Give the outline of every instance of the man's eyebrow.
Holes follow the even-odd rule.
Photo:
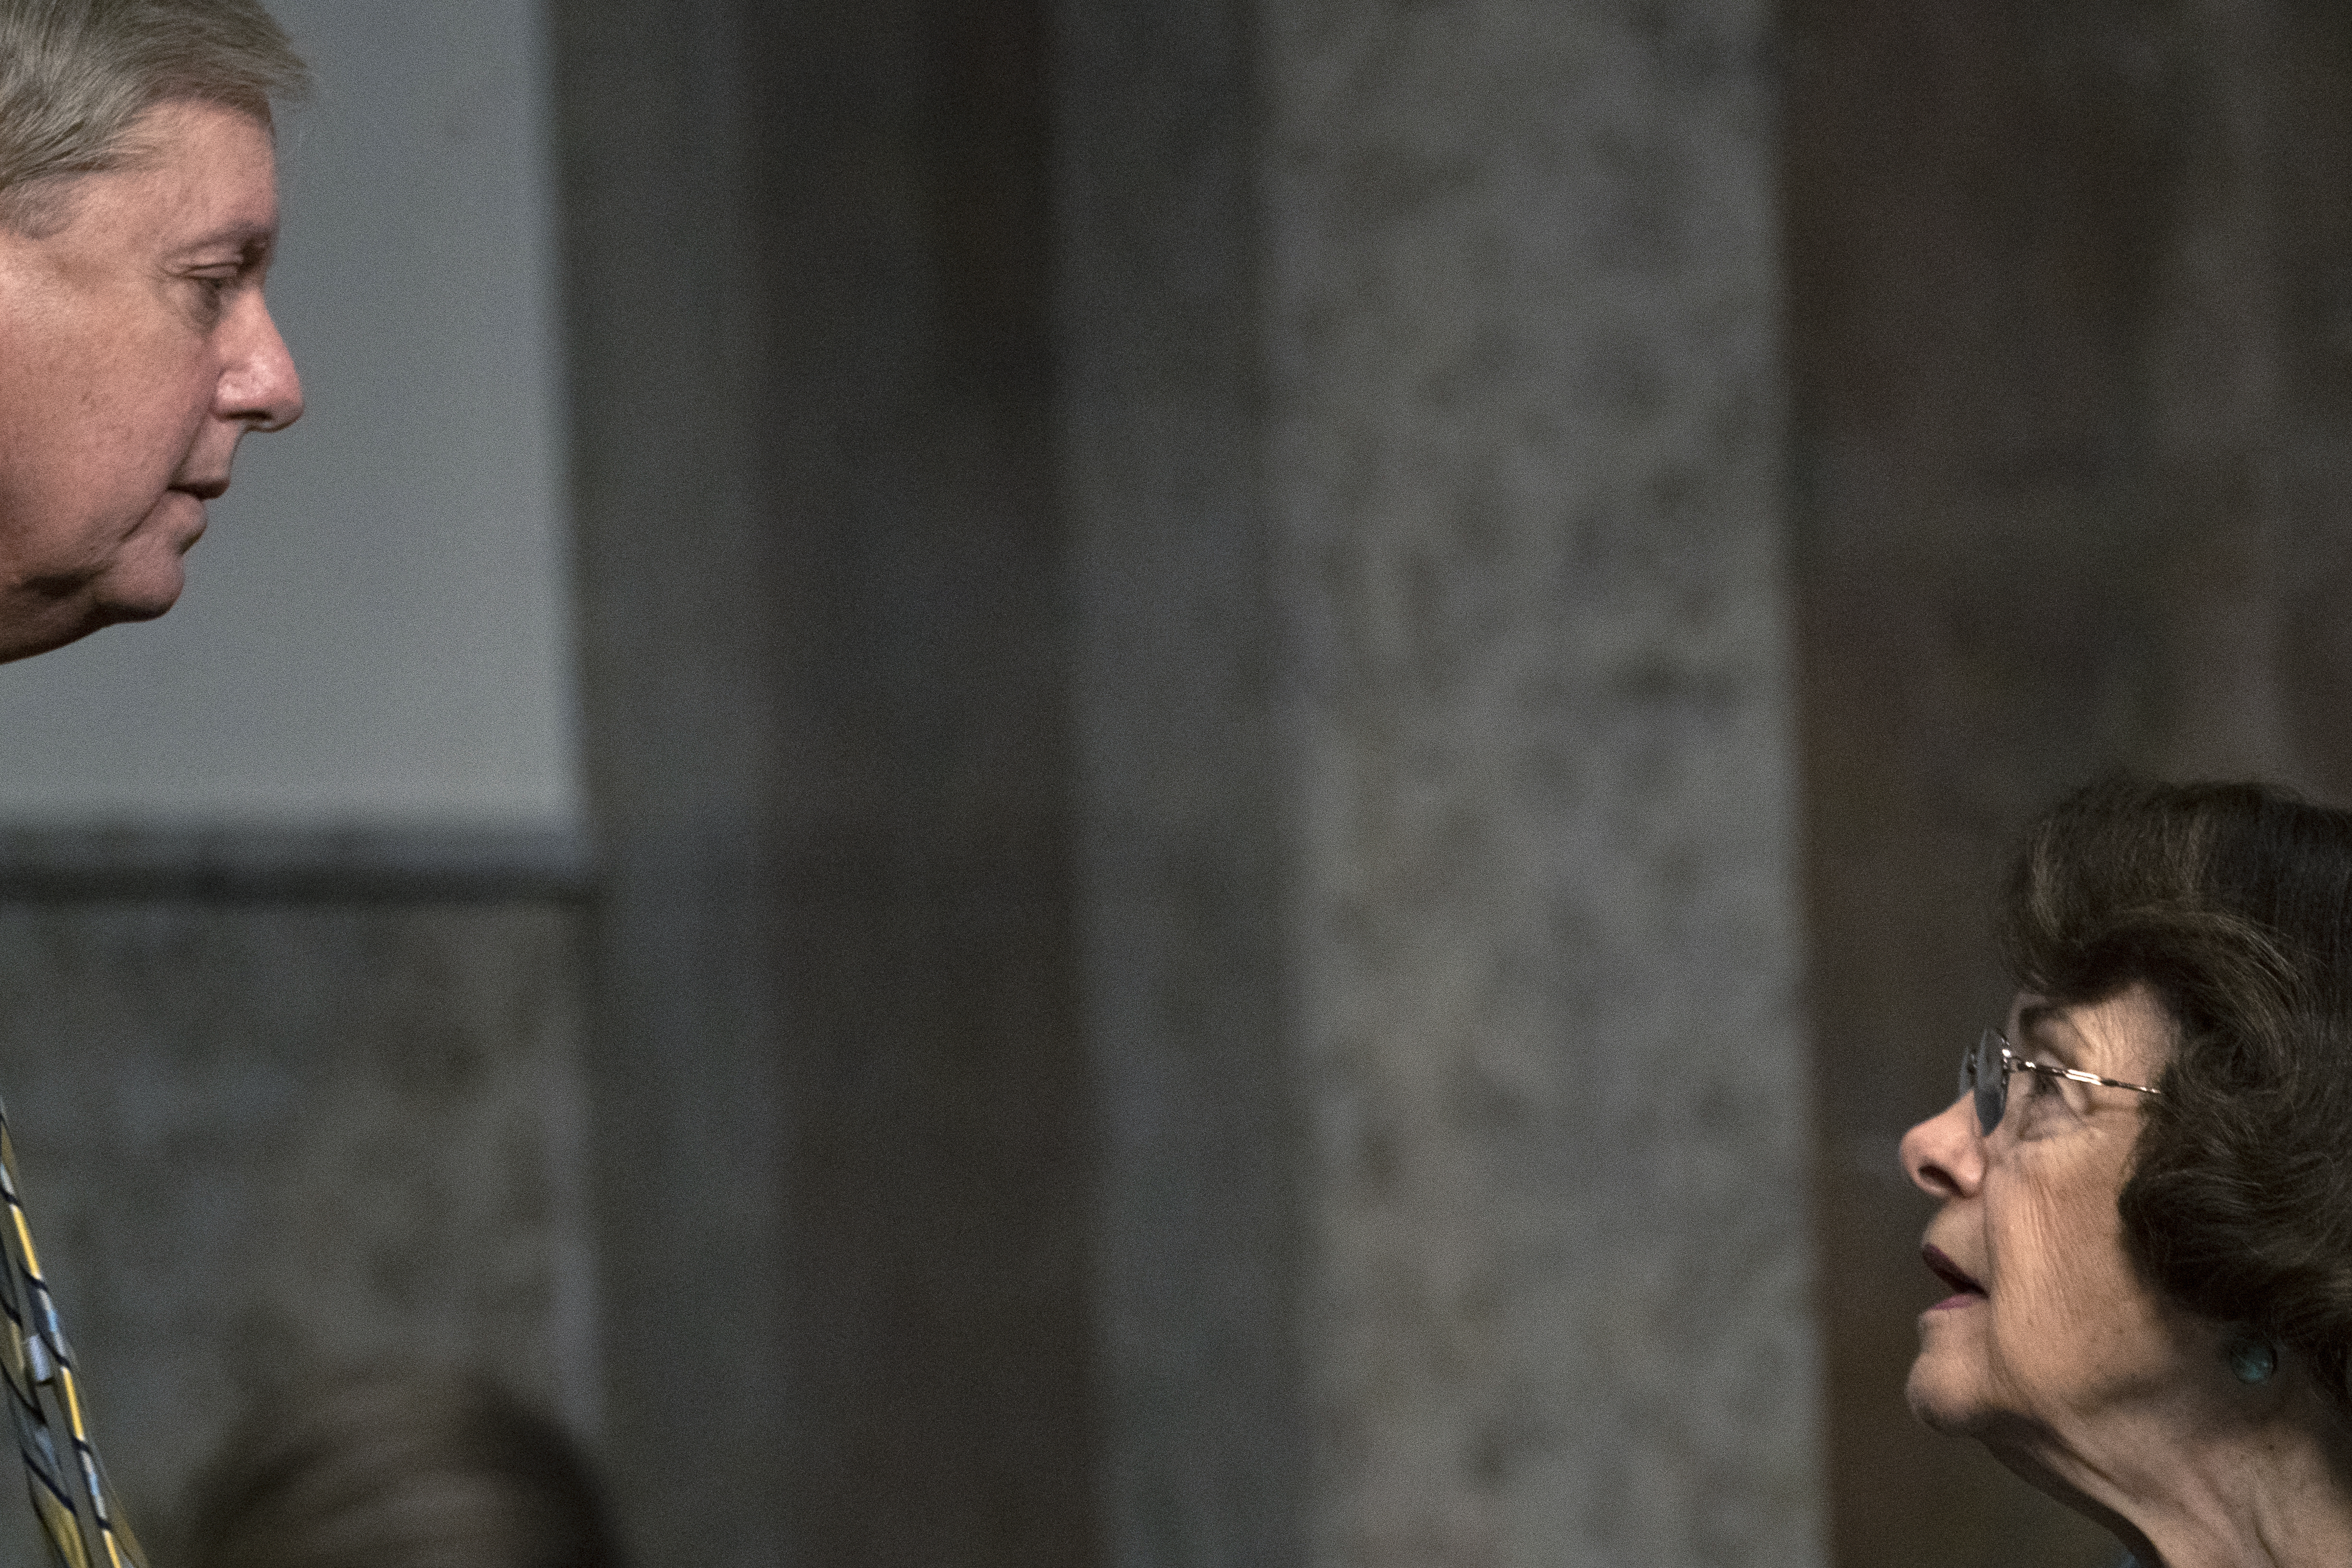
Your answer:
[[[175,254],[184,257],[200,252],[233,249],[244,259],[255,259],[268,254],[275,247],[278,230],[273,226],[239,222],[231,224],[191,240],[178,248]]]

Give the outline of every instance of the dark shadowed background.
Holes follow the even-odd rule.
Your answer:
[[[1932,1293],[1908,1261],[1922,1206],[1889,1173],[1906,1120],[1949,1092],[1958,1048],[2006,1003],[1985,917],[2002,852],[2024,818],[2072,784],[2118,764],[2172,777],[2268,775],[2336,799],[2351,795],[2346,610],[2352,538],[2352,13],[2319,5],[1888,5],[1798,0],[1787,11],[1786,217],[1812,1016],[1822,1121],[1819,1225],[1834,1537],[1841,1563],[2105,1563],[2106,1542],[1981,1458],[1917,1429],[1895,1395],[1915,1342],[1906,1319]]]

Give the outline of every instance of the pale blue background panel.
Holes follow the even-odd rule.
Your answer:
[[[569,659],[560,392],[543,62],[538,7],[527,0],[281,0],[273,5],[318,73],[319,94],[280,128],[286,233],[270,294],[304,376],[310,412],[293,431],[247,440],[231,495],[215,504],[179,608],[160,623],[113,629],[43,659],[0,667],[0,824],[405,826],[570,830],[580,809]]]

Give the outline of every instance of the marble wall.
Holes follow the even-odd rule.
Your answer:
[[[0,876],[0,1079],[16,1131],[24,1194],[85,1378],[101,1445],[139,1530],[165,1540],[186,1480],[253,1390],[313,1364],[385,1360],[487,1366],[585,1433],[599,1421],[595,1276],[588,1190],[579,921],[572,902],[540,899],[451,901],[177,897],[13,897]],[[42,1560],[22,1508],[0,1509],[10,1563]]]
[[[1065,430],[1078,571],[1089,1013],[1103,1110],[1106,1484],[1118,1561],[1157,1563],[1816,1563],[1822,1558],[1785,584],[1769,25],[1760,6],[1189,5],[1124,18],[1063,10]]]
[[[1285,923],[1297,971],[1296,1048],[1310,1119],[1308,1348],[1316,1447],[1315,1557],[1325,1563],[1818,1563],[1816,1352],[1811,1331],[1783,526],[1770,9],[1755,4],[1364,5],[1305,1],[1267,5],[1260,67],[1272,110],[1265,155],[1272,498],[1287,653],[1281,709],[1297,867]]]

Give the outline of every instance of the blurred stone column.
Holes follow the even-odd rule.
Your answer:
[[[894,0],[851,8],[720,0],[591,0],[551,9],[562,87],[587,764],[603,872],[592,925],[591,1065],[602,1194],[608,1447],[637,1563],[713,1568],[1081,1568],[1097,1561],[1087,1273],[1089,1163],[1071,915],[1063,542],[1054,493],[1043,6],[991,0]]]
[[[1284,781],[1276,742],[1276,616],[1260,457],[1264,432],[1248,0],[1171,0],[1147,7],[1065,0],[1058,6],[1059,349],[1066,504],[1070,513],[1086,1028],[1094,1066],[1098,1183],[1094,1257],[1107,1560],[1121,1568],[1287,1568],[1306,1561],[1302,1519],[1307,1463],[1297,1289],[1305,1233],[1299,1198],[1299,1117],[1288,1014],[1292,955],[1282,928]]]
[[[1435,6],[1275,0],[1265,34],[1274,521],[1293,661],[1282,708],[1297,868],[1289,905],[1299,973],[1297,1046],[1309,1098],[1315,1274],[1308,1294],[1318,1557],[1330,1563],[1804,1563],[1817,1560],[1814,1363],[1806,1260],[1806,1115],[1779,457],[1781,430],[1769,7],[1742,0],[1637,6],[1531,0]]]
[[[786,569],[784,537],[760,482],[766,334],[750,203],[745,26],[729,0],[656,5],[614,3],[550,7],[562,141],[584,747],[602,877],[589,919],[588,1059],[603,1266],[607,1465],[633,1560],[651,1568],[773,1568],[787,1562],[797,1521],[790,1455],[791,1348],[782,1168],[788,1139],[786,1033],[775,952],[784,945],[775,735],[789,689],[778,674],[768,604]]]
[[[1822,1556],[1807,1223],[1807,1128],[1780,483],[1775,123],[1767,7],[1737,0],[1657,5],[1195,1],[1139,16],[1068,0],[1061,6],[1064,406],[1081,636],[1080,745],[1089,1031],[1102,1104],[1107,1504],[1121,1564],[1813,1563]]]

